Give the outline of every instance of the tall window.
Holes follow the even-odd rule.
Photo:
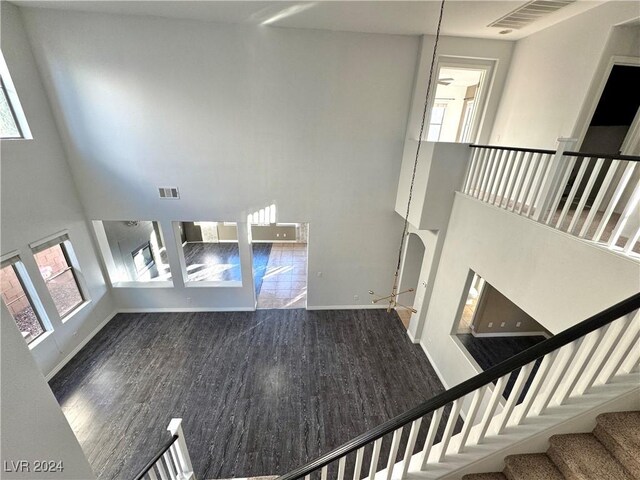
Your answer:
[[[43,319],[44,315],[41,308],[35,307],[35,294],[31,286],[31,282],[22,264],[17,256],[9,259],[1,263],[0,270],[0,287],[2,300],[12,316],[28,345],[47,331]]]
[[[435,142],[439,140],[442,128],[442,126],[447,105],[446,103],[436,103],[432,109],[432,110],[429,122],[427,137],[427,141]]]
[[[34,255],[42,276],[50,293],[60,317],[63,318],[68,315],[85,301],[85,297],[79,285],[77,271],[71,259],[71,245],[67,236],[65,235],[40,245],[34,248]]]
[[[14,86],[8,71],[7,65],[1,52],[0,53],[0,138],[5,139],[12,139],[31,138],[30,130],[28,126]]]

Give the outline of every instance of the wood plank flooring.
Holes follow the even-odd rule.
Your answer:
[[[132,479],[169,436],[165,429],[172,417],[182,417],[186,439],[198,480],[283,474],[443,391],[443,387],[420,347],[411,343],[397,315],[380,310],[310,311],[293,309],[222,313],[119,314],[49,383],[99,479]],[[380,469],[388,456],[389,439],[385,439]],[[409,428],[403,434],[405,443]]]

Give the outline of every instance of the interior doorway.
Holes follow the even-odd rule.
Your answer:
[[[306,308],[307,298],[308,223],[294,223],[290,224],[270,223],[272,216],[268,214],[261,217],[257,211],[258,215],[249,215],[248,222],[253,253],[253,268],[254,284],[256,295],[256,307],[260,309],[277,309]]]
[[[438,69],[437,84],[433,104],[425,134],[424,140],[434,142],[474,142],[477,137],[486,102],[487,84],[492,72],[492,64],[468,63],[461,59],[444,59],[439,60]]]
[[[421,271],[426,249],[422,240],[416,233],[408,233],[402,269],[400,274],[399,291],[414,290],[403,294],[398,300],[404,305],[419,310],[422,297],[417,295]],[[412,314],[411,310],[404,308],[398,308],[397,312],[405,328],[408,329]]]

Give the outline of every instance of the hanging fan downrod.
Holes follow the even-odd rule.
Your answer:
[[[386,296],[374,298],[371,303],[376,304],[384,301],[388,302],[387,312],[399,307],[417,313],[416,309],[402,304],[398,302],[398,297],[403,294],[415,291],[414,287],[398,293],[399,276],[404,248],[405,240],[408,234],[408,221],[412,199],[412,195],[415,182],[416,173],[428,109],[431,88],[435,65],[437,57],[437,52],[444,9],[445,0],[441,0],[441,4],[430,68],[428,81],[421,121],[420,129],[410,185],[406,212],[399,250],[393,285],[391,293]],[[369,290],[369,295],[376,296],[375,291]]]

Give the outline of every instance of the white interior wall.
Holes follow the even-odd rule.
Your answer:
[[[629,258],[593,244],[458,193],[456,197],[429,304],[423,331],[419,338],[445,385],[453,386],[477,374],[477,367],[451,333],[458,319],[467,295],[469,271],[474,271],[547,329],[555,334],[632,295],[640,289],[640,265]]]
[[[122,308],[254,308],[254,297],[249,276],[240,288],[190,288],[186,292],[175,274],[180,271],[170,221],[187,218],[238,221],[243,272],[250,274],[251,263],[246,231],[246,215],[265,205],[277,204],[279,222],[310,222],[308,306],[366,304],[369,289],[384,291],[392,277],[400,221],[393,209],[419,41],[417,37],[281,29],[144,17],[131,17],[24,8],[25,23],[70,156],[73,173],[90,220],[141,218],[160,221],[174,278],[174,289],[114,289],[115,300]],[[156,186],[179,186],[181,200],[159,200]]]
[[[87,480],[96,478],[72,430],[66,420],[54,396],[33,358],[10,314],[3,303],[0,307],[1,319],[1,376],[1,419],[2,429],[1,442],[2,478],[7,480],[12,479],[42,479]],[[55,471],[39,473],[34,472],[36,461],[51,461],[62,464],[62,471]],[[28,470],[19,472],[20,467],[13,466],[21,461],[28,461]]]
[[[582,108],[588,108],[611,55],[628,55],[633,45],[623,38],[607,42],[613,26],[640,16],[636,1],[615,1],[606,3],[518,41],[514,50],[508,77],[502,95],[490,138],[492,144],[539,148],[555,148],[557,137],[570,137],[579,133],[577,129],[587,115]]]
[[[61,140],[24,31],[19,9],[7,2],[1,2],[1,46],[33,136],[32,140],[7,140],[1,142],[1,206],[2,228],[0,240],[2,254],[18,250],[54,327],[54,331],[31,349],[41,372],[47,374],[90,336],[114,310],[113,300],[106,287],[85,217],[73,183]],[[62,324],[29,248],[29,244],[66,229],[68,233],[78,260],[92,302]]]

